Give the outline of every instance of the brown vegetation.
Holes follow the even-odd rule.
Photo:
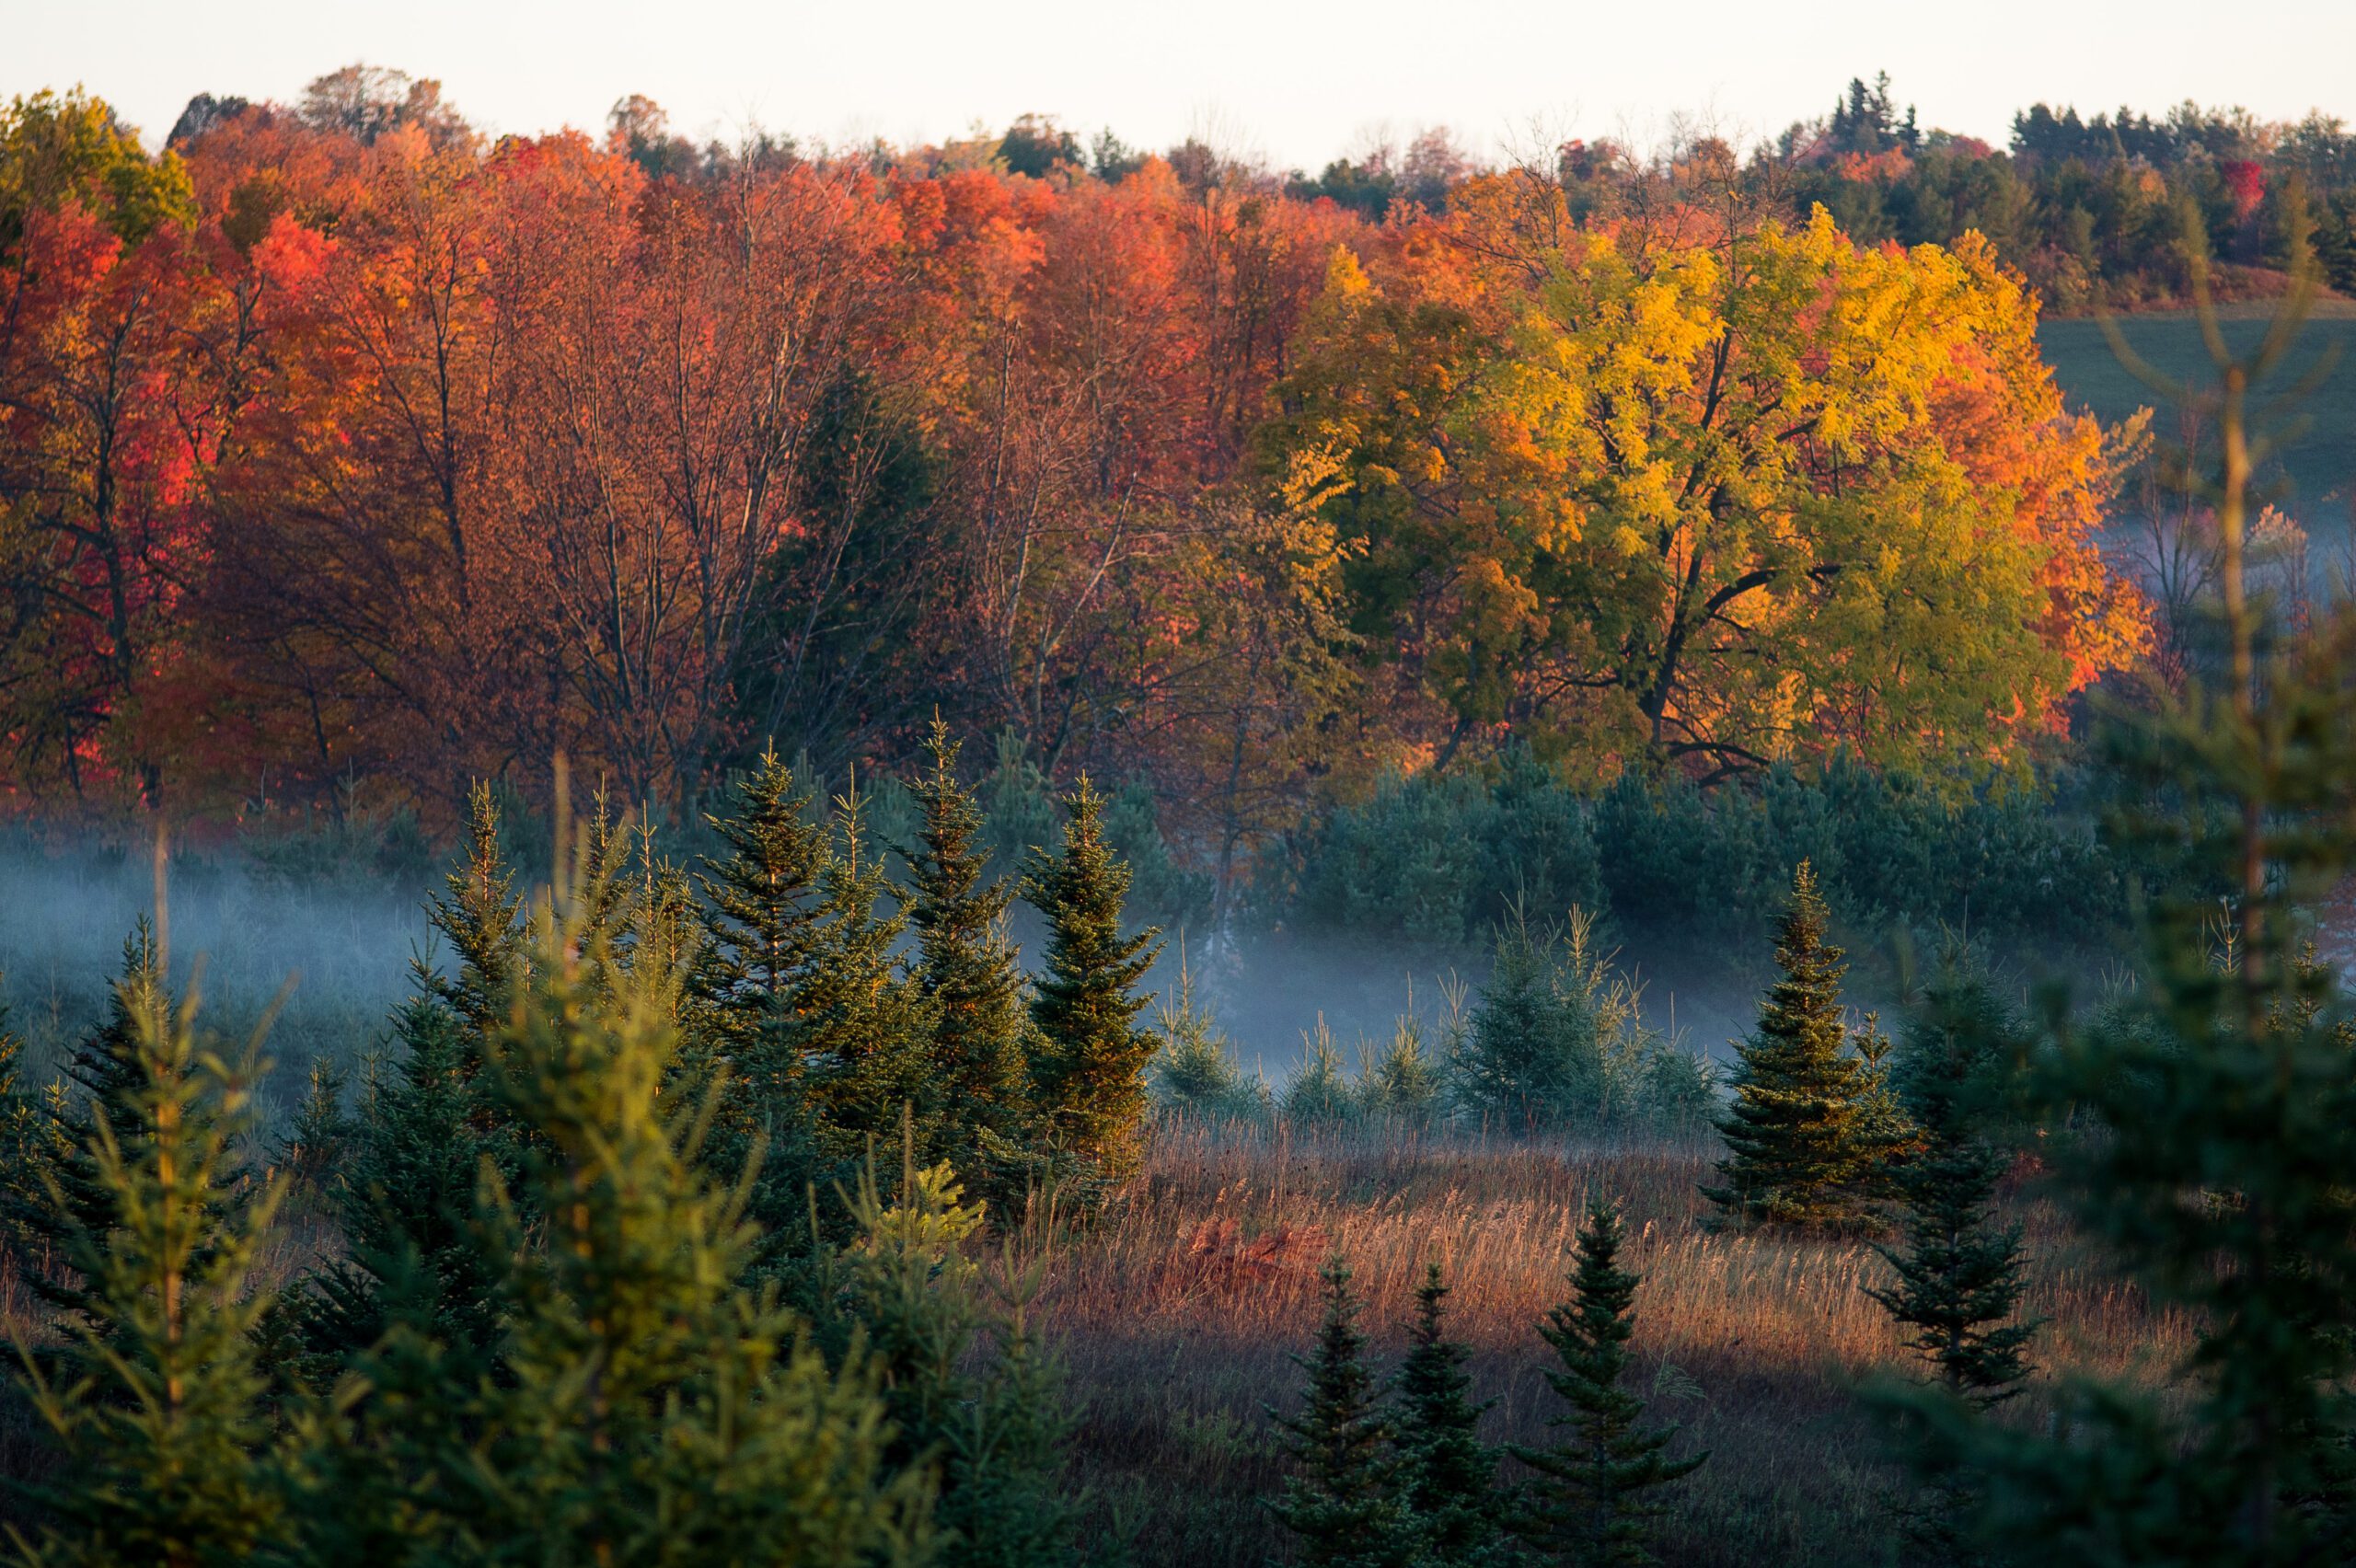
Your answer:
[[[1537,1322],[1564,1292],[1569,1250],[1590,1193],[1626,1205],[1629,1265],[1645,1276],[1637,1302],[1638,1387],[1650,1394],[1654,1417],[1684,1423],[1675,1453],[1706,1447],[1712,1461],[1677,1493],[1661,1545],[1667,1562],[1699,1564],[1878,1562],[1892,1530],[1897,1476],[1853,1389],[1876,1375],[1907,1375],[1892,1323],[1861,1288],[1887,1272],[1865,1242],[1708,1231],[1698,1189],[1717,1153],[1714,1140],[1677,1143],[1431,1136],[1401,1128],[1322,1138],[1177,1124],[1162,1129],[1134,1187],[1104,1225],[1056,1260],[1041,1309],[1066,1364],[1080,1425],[1070,1450],[1090,1495],[1090,1534],[1128,1539],[1136,1561],[1209,1567],[1262,1562],[1276,1538],[1262,1502],[1282,1479],[1268,1401],[1288,1411],[1299,1379],[1288,1356],[1307,1346],[1315,1320],[1319,1265],[1332,1251],[1345,1256],[1369,1305],[1363,1320],[1384,1362],[1398,1355],[1426,1262],[1438,1260],[1451,1284],[1452,1330],[1471,1343],[1476,1394],[1496,1400],[1484,1436],[1542,1442],[1547,1404]],[[2061,1373],[2159,1377],[2190,1340],[2183,1321],[2155,1315],[2078,1240],[2022,1173],[2007,1184],[2006,1209],[2027,1225],[2033,1282],[2026,1310],[2052,1320],[2038,1341],[2039,1378],[2011,1420],[2040,1420],[2043,1390]]]

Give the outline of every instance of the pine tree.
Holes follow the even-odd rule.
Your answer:
[[[708,939],[696,985],[711,1030],[738,1078],[768,1087],[798,1078],[800,1064],[791,1060],[787,1042],[793,988],[810,960],[817,940],[819,887],[830,856],[826,832],[808,819],[812,799],[771,747],[733,788],[729,813],[705,819],[728,849],[724,858],[706,859],[701,882]]]
[[[1024,1314],[1040,1275],[1008,1266],[1002,1310],[987,1302],[982,1271],[964,1252],[984,1219],[982,1207],[963,1203],[963,1190],[947,1163],[918,1169],[911,1136],[905,1134],[897,1201],[884,1202],[869,1162],[849,1202],[858,1235],[832,1307],[843,1313],[828,1335],[839,1355],[862,1340],[873,1355],[894,1430],[889,1462],[933,1477],[942,1568],[1005,1568],[1070,1562],[1072,1513],[1056,1487],[1067,1423],[1058,1408],[1052,1375]],[[987,1368],[974,1365],[985,1329],[996,1345]]]
[[[296,1109],[293,1126],[280,1146],[279,1161],[294,1190],[309,1195],[325,1193],[332,1182],[353,1126],[343,1103],[349,1078],[341,1066],[329,1057],[315,1057],[308,1072],[306,1096]]]
[[[243,1563],[273,1536],[279,1513],[252,1335],[271,1298],[251,1277],[256,1256],[269,1235],[281,1191],[275,1182],[255,1187],[239,1169],[237,1147],[250,1107],[246,1077],[227,1070],[196,1038],[193,1000],[172,1009],[156,978],[150,950],[135,947],[132,976],[118,989],[115,1026],[127,1037],[108,1060],[107,1101],[90,1108],[75,1193],[52,1187],[65,1262],[83,1280],[53,1376],[33,1375],[33,1401],[64,1458],[58,1480],[34,1493],[48,1516],[32,1559],[50,1565],[155,1563],[191,1568]]]
[[[1353,1121],[1358,1109],[1358,1098],[1345,1074],[1343,1055],[1322,1013],[1313,1031],[1304,1032],[1302,1063],[1284,1089],[1279,1107],[1286,1121],[1300,1128],[1333,1127]]]
[[[1129,871],[1112,853],[1102,833],[1102,801],[1084,775],[1065,801],[1068,813],[1060,856],[1035,855],[1024,886],[1048,925],[1045,974],[1037,979],[1032,1009],[1040,1041],[1032,1073],[1036,1104],[1063,1143],[1099,1181],[1117,1181],[1136,1170],[1148,1103],[1143,1071],[1154,1050],[1154,1036],[1135,1024],[1148,999],[1134,991],[1159,952],[1158,933],[1150,928],[1125,938],[1120,926]]]
[[[1428,1122],[1439,1110],[1445,1087],[1438,1067],[1425,1043],[1422,1020],[1411,1012],[1398,1016],[1391,1041],[1362,1068],[1358,1098],[1361,1111],[1371,1116],[1416,1125]]]
[[[864,801],[855,791],[837,799],[832,851],[820,875],[820,897],[807,960],[795,975],[788,996],[790,1053],[803,1066],[822,1144],[839,1155],[855,1157],[870,1137],[893,1136],[912,1113],[919,1148],[931,1150],[938,1137],[945,1090],[928,1072],[934,1016],[930,1001],[902,970],[895,953],[906,925],[901,916],[878,913],[887,884],[883,861],[862,852]]]
[[[1677,1428],[1645,1429],[1642,1400],[1621,1386],[1628,1366],[1636,1275],[1617,1266],[1623,1228],[1613,1210],[1593,1200],[1580,1233],[1572,1301],[1553,1309],[1541,1334],[1560,1358],[1561,1369],[1546,1371],[1547,1382],[1571,1410],[1548,1424],[1570,1429],[1569,1438],[1545,1449],[1512,1446],[1514,1456],[1539,1474],[1531,1506],[1518,1522],[1519,1534],[1557,1561],[1602,1568],[1636,1568],[1655,1561],[1648,1545],[1651,1523],[1666,1511],[1655,1493],[1701,1467],[1707,1455],[1670,1460],[1665,1454]]]
[[[1810,865],[1801,862],[1790,903],[1779,924],[1775,960],[1783,974],[1764,1000],[1757,1032],[1739,1046],[1733,1103],[1720,1124],[1729,1154],[1718,1166],[1719,1185],[1702,1190],[1732,1218],[1819,1226],[1855,1221],[1886,1180],[1884,1132],[1872,1119],[1877,1082],[1865,1063],[1848,1051],[1839,988],[1845,970],[1842,951],[1823,940],[1829,917]]]
[[[143,1055],[143,1032],[174,1011],[153,928],[143,917],[124,944],[121,971],[110,993],[106,1020],[76,1043],[62,1069],[69,1091],[43,1108],[41,1141],[51,1155],[38,1190],[25,1193],[11,1225],[28,1283],[52,1308],[87,1315],[93,1307],[86,1286],[70,1260],[78,1238],[102,1237],[119,1201],[92,1148],[95,1134],[104,1124],[128,1144],[146,1135],[152,1090]],[[216,1227],[228,1224],[232,1194],[225,1189],[206,1193],[206,1220]]]
[[[1904,1250],[1877,1247],[1898,1277],[1888,1288],[1866,1288],[1900,1326],[1905,1345],[1927,1361],[1934,1386],[1950,1400],[1981,1412],[2017,1395],[2029,1370],[2024,1353],[2038,1324],[2015,1320],[2024,1286],[2020,1226],[1998,1228],[1989,1215],[1995,1184],[2007,1161],[2002,1152],[1975,1132],[1965,1101],[1969,1059],[1979,1049],[1950,1027],[1945,1034],[1946,1071],[1934,1059],[1923,1060],[1911,1100],[1923,1143],[1897,1178],[1904,1205]],[[1909,1560],[1933,1568],[1980,1562],[1964,1532],[1978,1493],[1968,1469],[1955,1466],[1932,1473],[1903,1520]]]
[[[1301,1410],[1294,1416],[1273,1415],[1286,1434],[1293,1469],[1282,1497],[1271,1505],[1273,1514],[1297,1542],[1297,1561],[1307,1568],[1406,1568],[1415,1562],[1415,1539],[1404,1517],[1395,1463],[1388,1453],[1392,1432],[1377,1404],[1377,1386],[1365,1362],[1366,1340],[1357,1325],[1358,1309],[1347,1265],[1336,1256],[1322,1271],[1323,1310],[1315,1352],[1295,1359],[1310,1378]]]
[[[1558,989],[1557,941],[1552,932],[1532,928],[1519,903],[1496,931],[1492,969],[1469,1020],[1461,1053],[1451,1064],[1459,1098],[1468,1109],[1496,1127],[1526,1131],[1551,1121],[1597,1086],[1580,1076]]]
[[[905,906],[922,951],[919,981],[935,1011],[931,1071],[949,1110],[949,1153],[964,1170],[982,1170],[988,1135],[994,1142],[1017,1135],[1025,1109],[1025,1012],[1018,958],[1005,930],[1005,917],[1015,890],[1002,880],[986,880],[989,857],[980,839],[985,822],[978,805],[956,779],[958,747],[937,717],[925,743],[929,767],[909,787],[923,813],[918,843],[907,854],[911,877]]]
[[[2017,1394],[2027,1369],[2023,1352],[2037,1325],[2012,1321],[2024,1286],[2020,1227],[1997,1228],[1989,1211],[2007,1157],[1979,1133],[1973,1096],[1975,1067],[1992,1050],[1981,1036],[1995,1010],[1981,985],[1959,975],[1934,987],[1909,1042],[1908,1120],[1920,1131],[1921,1149],[1899,1170],[1898,1186],[1905,1205],[1903,1251],[1876,1247],[1898,1275],[1893,1286],[1868,1290],[1909,1335],[1904,1343],[1929,1361],[1935,1380],[1952,1393],[1985,1410]]]
[[[1184,961],[1183,952],[1176,991],[1158,1007],[1156,1023],[1161,1037],[1153,1065],[1156,1086],[1166,1106],[1207,1121],[1249,1120],[1263,1116],[1268,1108],[1263,1090],[1245,1077],[1234,1055],[1233,1048],[1207,1007],[1197,1000],[1192,969]]]
[[[723,1181],[744,1170],[756,1144],[764,1149],[750,1208],[770,1253],[789,1246],[809,1211],[808,1190],[828,1187],[843,1171],[838,1156],[821,1149],[798,1008],[821,937],[821,887],[833,856],[825,828],[811,820],[812,795],[770,746],[733,787],[727,813],[705,821],[728,848],[724,857],[705,859],[701,884],[703,935],[696,959],[684,1068],[691,1093],[715,1081],[726,1086],[704,1158]]]
[[[45,1194],[43,1176],[55,1164],[58,1128],[45,1113],[41,1098],[29,1090],[23,1078],[23,1041],[11,1025],[6,1003],[0,1001],[0,1249],[21,1266],[29,1262],[27,1228]]]
[[[1473,1568],[1504,1561],[1506,1554],[1496,1476],[1498,1450],[1479,1441],[1478,1422],[1494,1401],[1472,1402],[1464,1365],[1469,1354],[1465,1346],[1445,1337],[1445,1301],[1449,1292],[1438,1263],[1431,1263],[1417,1295],[1417,1316],[1411,1330],[1408,1354],[1393,1376],[1399,1484],[1410,1530],[1417,1543],[1417,1562],[1438,1568]]]
[[[394,1056],[354,1120],[349,1155],[329,1193],[345,1254],[313,1275],[295,1303],[310,1385],[328,1388],[355,1359],[398,1327],[445,1348],[450,1377],[464,1384],[488,1370],[503,1306],[498,1277],[474,1221],[477,1188],[491,1143],[480,1129],[481,1044],[445,1002],[422,993],[410,998],[394,1018]]]
[[[695,1146],[706,1108],[669,1094],[678,1041],[666,999],[619,966],[589,923],[579,860],[569,886],[536,914],[521,986],[491,1057],[490,1086],[525,1137],[525,1162],[513,1189],[494,1176],[478,1216],[482,1247],[507,1306],[498,1354],[507,1375],[468,1384],[441,1375],[436,1345],[401,1332],[363,1364],[374,1383],[420,1417],[428,1441],[386,1422],[315,1421],[304,1463],[303,1548],[313,1561],[355,1561],[354,1549],[403,1541],[411,1561],[501,1560],[521,1550],[537,1561],[632,1565],[722,1562],[831,1568],[904,1560],[926,1537],[922,1478],[886,1470],[884,1409],[863,1357],[831,1369],[773,1298],[741,1286],[754,1236],[742,1218],[742,1188],[721,1187],[700,1172]],[[375,1472],[385,1478],[355,1498],[338,1497],[332,1481]]]
[[[490,783],[478,781],[468,792],[468,823],[462,863],[445,875],[445,891],[429,905],[429,922],[450,944],[456,962],[454,974],[434,979],[433,990],[478,1038],[488,1039],[504,1019],[508,987],[514,983],[522,951],[518,921],[524,901],[514,890],[514,874],[502,847],[499,800]]]

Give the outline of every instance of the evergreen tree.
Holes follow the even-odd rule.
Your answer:
[[[1395,1439],[1401,1493],[1410,1529],[1417,1543],[1417,1562],[1439,1568],[1470,1568],[1504,1562],[1507,1552],[1496,1482],[1498,1450],[1479,1441],[1478,1422],[1494,1401],[1472,1403],[1465,1366],[1466,1347],[1445,1337],[1445,1301],[1449,1292],[1437,1263],[1431,1263],[1417,1295],[1417,1314],[1410,1334],[1409,1352],[1392,1378],[1397,1428]]]
[[[1365,1362],[1366,1339],[1356,1324],[1359,1307],[1351,1287],[1349,1268],[1336,1256],[1322,1271],[1323,1310],[1315,1351],[1310,1357],[1294,1357],[1309,1377],[1302,1410],[1294,1416],[1274,1415],[1286,1434],[1293,1469],[1282,1497],[1271,1505],[1273,1514],[1297,1542],[1297,1561],[1308,1568],[1405,1568],[1415,1561],[1415,1539],[1403,1516],[1397,1467],[1388,1451],[1392,1432],[1378,1406],[1376,1383]]]
[[[1950,1400],[1983,1412],[2018,1394],[2028,1371],[2024,1351],[2038,1324],[2014,1320],[2024,1286],[2020,1226],[1998,1228],[1990,1215],[1995,1185],[2007,1159],[1977,1130],[1973,1067],[1991,1052],[1979,1034],[1997,1009],[1973,979],[1950,980],[1933,988],[1924,1015],[1909,1033],[1909,1107],[1923,1141],[1897,1178],[1904,1206],[1904,1250],[1877,1247],[1898,1276],[1888,1288],[1867,1288],[1900,1328],[1906,1346],[1927,1361],[1934,1385]],[[1933,1474],[1903,1523],[1911,1560],[1936,1568],[1978,1562],[1963,1527],[1978,1500],[1970,1473],[1958,1467]]]
[[[1253,1119],[1264,1114],[1268,1107],[1264,1089],[1247,1078],[1235,1059],[1232,1046],[1207,1009],[1196,999],[1193,973],[1183,955],[1176,992],[1157,1008],[1157,1027],[1161,1037],[1153,1065],[1156,1086],[1166,1106],[1208,1121]]]
[[[1422,1022],[1412,1011],[1397,1017],[1392,1039],[1362,1071],[1359,1090],[1360,1110],[1372,1116],[1415,1124],[1426,1123],[1439,1110],[1445,1087],[1431,1053],[1426,1048]]]
[[[143,1032],[174,1011],[153,929],[143,917],[124,944],[121,970],[110,992],[106,1020],[75,1044],[62,1070],[67,1090],[43,1107],[40,1141],[50,1154],[39,1190],[24,1193],[11,1225],[26,1277],[38,1296],[53,1308],[87,1316],[94,1304],[70,1257],[87,1238],[103,1237],[120,1201],[94,1154],[94,1137],[102,1125],[129,1146],[152,1131],[142,1119],[151,1112],[153,1092],[143,1054]],[[205,1221],[216,1227],[227,1224],[233,1194],[225,1185],[205,1192]],[[211,1102],[201,1099],[195,1102],[200,1113]]]
[[[6,1003],[0,1001],[0,1248],[23,1269],[35,1261],[28,1250],[29,1226],[45,1206],[45,1174],[57,1164],[59,1125],[47,1114],[41,1099],[29,1090],[23,1077],[23,1041],[11,1025]]]
[[[934,1479],[943,1568],[1007,1568],[1072,1562],[1072,1512],[1057,1487],[1066,1429],[1051,1372],[1024,1313],[1040,1275],[1008,1265],[1003,1311],[986,1301],[983,1273],[964,1251],[981,1227],[983,1210],[963,1203],[963,1190],[947,1163],[918,1169],[911,1137],[905,1134],[899,1197],[886,1205],[869,1163],[849,1203],[858,1235],[834,1302],[841,1313],[829,1336],[838,1355],[862,1342],[872,1353],[893,1427],[888,1462]],[[996,1349],[987,1367],[976,1367],[976,1351],[987,1328]]]
[[[725,1086],[705,1156],[709,1167],[728,1181],[745,1168],[756,1145],[764,1148],[750,1207],[772,1252],[803,1227],[811,1186],[825,1187],[841,1172],[838,1159],[821,1148],[797,1008],[821,938],[820,890],[832,857],[825,828],[811,820],[812,795],[770,746],[733,789],[728,813],[705,818],[728,852],[704,861],[701,940],[697,955],[683,1066],[692,1092],[717,1081]]]
[[[1025,1110],[1025,1014],[1019,959],[1006,933],[1005,917],[1015,890],[1002,880],[986,880],[989,857],[981,841],[983,813],[955,777],[959,748],[937,717],[925,743],[929,765],[910,787],[923,814],[918,842],[907,854],[911,882],[905,905],[922,953],[919,981],[935,1011],[931,1073],[950,1112],[949,1152],[964,1169],[982,1170],[990,1145],[1018,1133]]]
[[[341,1066],[326,1056],[315,1058],[308,1072],[306,1096],[297,1107],[291,1130],[279,1147],[279,1164],[294,1190],[310,1195],[325,1193],[332,1182],[353,1126],[343,1101],[349,1078]]]
[[[1866,1063],[1847,1050],[1840,991],[1844,955],[1824,940],[1829,916],[1809,864],[1800,863],[1790,903],[1779,924],[1775,960],[1784,974],[1767,994],[1756,1032],[1739,1046],[1734,1101],[1721,1124],[1729,1157],[1718,1165],[1719,1185],[1702,1190],[1732,1218],[1819,1226],[1856,1220],[1887,1181],[1888,1128],[1876,1123],[1877,1078]]]
[[[1154,1037],[1135,1024],[1148,999],[1134,991],[1159,952],[1158,931],[1122,934],[1122,912],[1129,871],[1112,853],[1102,833],[1102,801],[1084,775],[1068,798],[1062,854],[1053,857],[1036,852],[1024,887],[1048,925],[1045,972],[1037,980],[1031,1010],[1040,1039],[1032,1070],[1037,1106],[1063,1143],[1099,1180],[1118,1180],[1137,1168],[1147,1101],[1143,1069],[1154,1053]]]
[[[929,1048],[934,1027],[933,1005],[915,981],[903,973],[895,953],[906,925],[901,916],[878,913],[887,884],[883,861],[862,851],[864,801],[855,791],[837,799],[832,850],[820,874],[820,894],[807,961],[795,975],[787,997],[789,1052],[804,1067],[821,1143],[838,1156],[855,1157],[869,1137],[893,1135],[912,1112],[919,1147],[930,1149],[938,1136],[945,1090],[929,1073]]]
[[[812,797],[770,747],[733,788],[728,814],[705,817],[711,830],[728,847],[724,857],[706,859],[701,883],[708,938],[696,984],[708,1026],[737,1077],[768,1091],[800,1076],[788,1043],[792,993],[816,946],[820,884],[830,857],[825,829],[810,821]]]
[[[353,1561],[354,1545],[398,1541],[407,1559],[660,1564],[737,1562],[814,1568],[907,1561],[925,1539],[922,1478],[886,1470],[884,1409],[862,1358],[830,1369],[787,1312],[740,1286],[754,1237],[742,1216],[742,1193],[701,1175],[695,1145],[706,1108],[668,1094],[678,1041],[665,998],[619,966],[590,924],[578,862],[570,886],[535,917],[525,977],[485,1076],[525,1137],[525,1160],[514,1189],[493,1176],[478,1219],[506,1310],[498,1351],[506,1376],[452,1386],[433,1343],[398,1332],[363,1366],[386,1392],[424,1417],[430,1442],[382,1421],[360,1425],[331,1414],[314,1423],[304,1467],[303,1548],[314,1561]],[[339,1498],[330,1481],[373,1472],[386,1478],[356,1498]]]
[[[1904,1343],[1929,1361],[1936,1382],[1983,1409],[2015,1396],[2027,1370],[2023,1352],[2037,1325],[2012,1321],[2023,1289],[2020,1227],[1996,1228],[1990,1211],[2007,1157],[1978,1130],[1983,1109],[1974,1103],[1976,1069],[1998,1046],[1983,1037],[2001,1012],[1976,976],[1957,974],[1932,987],[1909,1041],[1908,1121],[1920,1131],[1921,1148],[1897,1174],[1905,1209],[1903,1251],[1876,1247],[1898,1275],[1892,1287],[1868,1290],[1909,1335]]]
[[[1285,1087],[1279,1106],[1285,1120],[1303,1128],[1340,1125],[1355,1118],[1359,1101],[1345,1073],[1344,1058],[1322,1013],[1314,1030],[1304,1034],[1304,1053],[1301,1065]]]
[[[1594,1200],[1579,1237],[1573,1300],[1552,1309],[1541,1334],[1558,1355],[1562,1368],[1546,1372],[1548,1384],[1571,1410],[1548,1424],[1571,1430],[1567,1439],[1545,1449],[1512,1446],[1514,1456],[1539,1474],[1532,1503],[1517,1526],[1524,1539],[1559,1562],[1606,1568],[1634,1568],[1655,1561],[1648,1545],[1651,1523],[1666,1511],[1655,1493],[1701,1467],[1707,1455],[1670,1460],[1665,1453],[1677,1430],[1642,1427],[1643,1401],[1621,1385],[1630,1361],[1627,1346],[1634,1333],[1633,1301],[1639,1276],[1617,1266],[1623,1230],[1614,1211]]]
[[[498,1273],[474,1222],[477,1188],[491,1144],[480,1128],[481,1045],[447,1004],[430,994],[411,997],[394,1018],[394,1057],[354,1120],[348,1159],[329,1193],[343,1242],[343,1256],[315,1274],[296,1301],[308,1383],[322,1389],[397,1326],[445,1348],[447,1374],[463,1384],[488,1370],[502,1309]]]
[[[56,1480],[34,1492],[48,1515],[31,1559],[47,1565],[156,1563],[191,1568],[243,1564],[273,1535],[279,1513],[252,1334],[271,1298],[252,1278],[256,1255],[269,1235],[280,1193],[274,1182],[233,1203],[232,1189],[248,1182],[236,1149],[250,1105],[245,1078],[227,1069],[195,1037],[193,1001],[172,1009],[156,980],[151,948],[135,945],[132,973],[118,989],[114,1027],[124,1038],[108,1060],[107,1101],[90,1108],[72,1194],[58,1183],[52,1193],[65,1262],[82,1279],[54,1375],[33,1374],[33,1401],[64,1459]]]
[[[1458,1096],[1466,1107],[1496,1126],[1528,1130],[1553,1120],[1577,1100],[1591,1100],[1597,1085],[1569,1032],[1574,1022],[1562,1005],[1554,934],[1532,928],[1519,903],[1496,931],[1492,969],[1472,1014],[1462,1050],[1452,1066]]]
[[[455,974],[433,979],[433,990],[479,1039],[489,1039],[505,1018],[507,988],[513,984],[522,951],[518,921],[524,901],[514,890],[514,874],[502,847],[500,799],[489,783],[478,781],[469,791],[468,829],[461,864],[446,873],[445,891],[429,905],[429,922],[449,942],[456,960]]]

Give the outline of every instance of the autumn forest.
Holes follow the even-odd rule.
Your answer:
[[[17,1350],[0,1405],[0,1521],[24,1563],[1300,1564],[2316,1564],[2356,1561],[2356,1027],[2337,967],[2356,941],[2356,398],[2335,357],[2356,317],[2356,133],[2329,115],[2024,106],[2005,146],[1926,126],[1885,77],[1855,79],[1782,133],[1475,150],[1439,127],[1296,170],[1196,137],[1154,151],[1039,114],[932,144],[688,138],[642,96],[585,130],[489,135],[429,78],[355,63],[277,103],[199,93],[171,127],[136,127],[79,86],[0,104],[0,1311]]]

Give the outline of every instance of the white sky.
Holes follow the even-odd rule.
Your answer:
[[[2012,110],[2036,100],[2158,110],[2187,97],[2292,119],[2316,107],[2356,121],[2356,0],[2290,0],[2249,9],[2199,0],[1972,0],[1952,5],[1864,0],[1807,4],[1690,0],[1594,6],[1565,0],[1099,0],[1084,5],[830,1],[488,0],[0,0],[0,96],[82,82],[157,141],[194,92],[292,100],[308,78],[357,59],[436,78],[468,119],[495,133],[598,126],[617,98],[641,91],[664,105],[679,131],[727,136],[751,123],[820,140],[934,141],[1033,110],[1055,114],[1084,137],[1108,123],[1135,146],[1161,148],[1193,132],[1284,166],[1318,167],[1378,129],[1446,122],[1484,151],[1572,135],[1657,137],[1671,112],[1703,114],[1747,139],[1828,109],[1849,76],[1887,70],[1926,124],[2004,141]]]

